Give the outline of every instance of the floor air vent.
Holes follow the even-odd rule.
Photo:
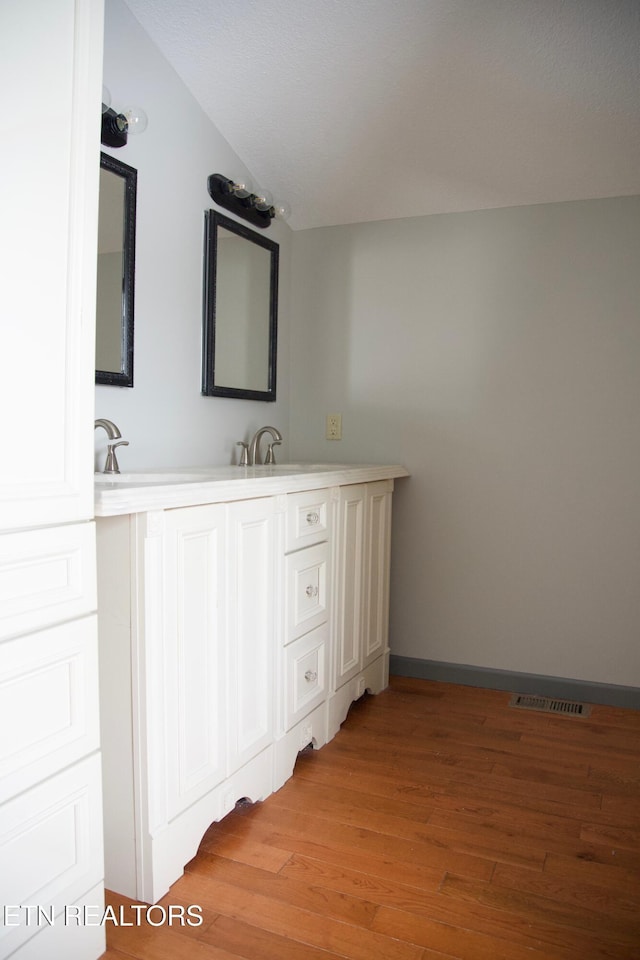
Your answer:
[[[583,703],[535,696],[531,695],[522,695],[514,694],[509,702],[509,706],[527,710],[580,717],[588,717],[591,710],[590,706]]]

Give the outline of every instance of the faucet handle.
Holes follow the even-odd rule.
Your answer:
[[[265,464],[276,464],[275,456],[273,450],[273,446],[281,444],[281,440],[275,440],[268,444],[267,453],[265,459]]]
[[[129,445],[129,441],[121,440],[119,442],[107,445],[107,455],[104,470],[104,474],[118,474],[120,471],[117,459],[115,452],[115,448],[124,445]]]
[[[248,444],[243,441],[239,441],[235,444],[242,447],[242,451],[240,457],[239,466],[249,466],[248,453]]]

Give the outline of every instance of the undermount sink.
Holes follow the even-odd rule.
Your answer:
[[[217,480],[244,479],[254,477],[267,477],[281,474],[327,472],[341,469],[341,465],[325,463],[287,463],[283,464],[261,464],[245,467],[231,466],[209,467],[180,470],[131,471],[114,474],[96,473],[94,477],[96,484],[166,484],[204,482]]]

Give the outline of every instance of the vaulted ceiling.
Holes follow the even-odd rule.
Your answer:
[[[640,193],[640,0],[129,0],[125,2],[261,186],[291,205],[293,229],[456,211]]]

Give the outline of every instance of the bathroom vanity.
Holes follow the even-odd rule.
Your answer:
[[[319,749],[336,734],[353,701],[366,691],[378,693],[388,684],[388,616],[391,501],[394,479],[408,475],[402,466],[290,465],[120,475],[96,481],[102,746],[103,750],[106,887],[139,901],[156,902],[183,871],[210,823],[225,816],[240,799],[262,800],[290,778],[298,752],[310,744]]]

